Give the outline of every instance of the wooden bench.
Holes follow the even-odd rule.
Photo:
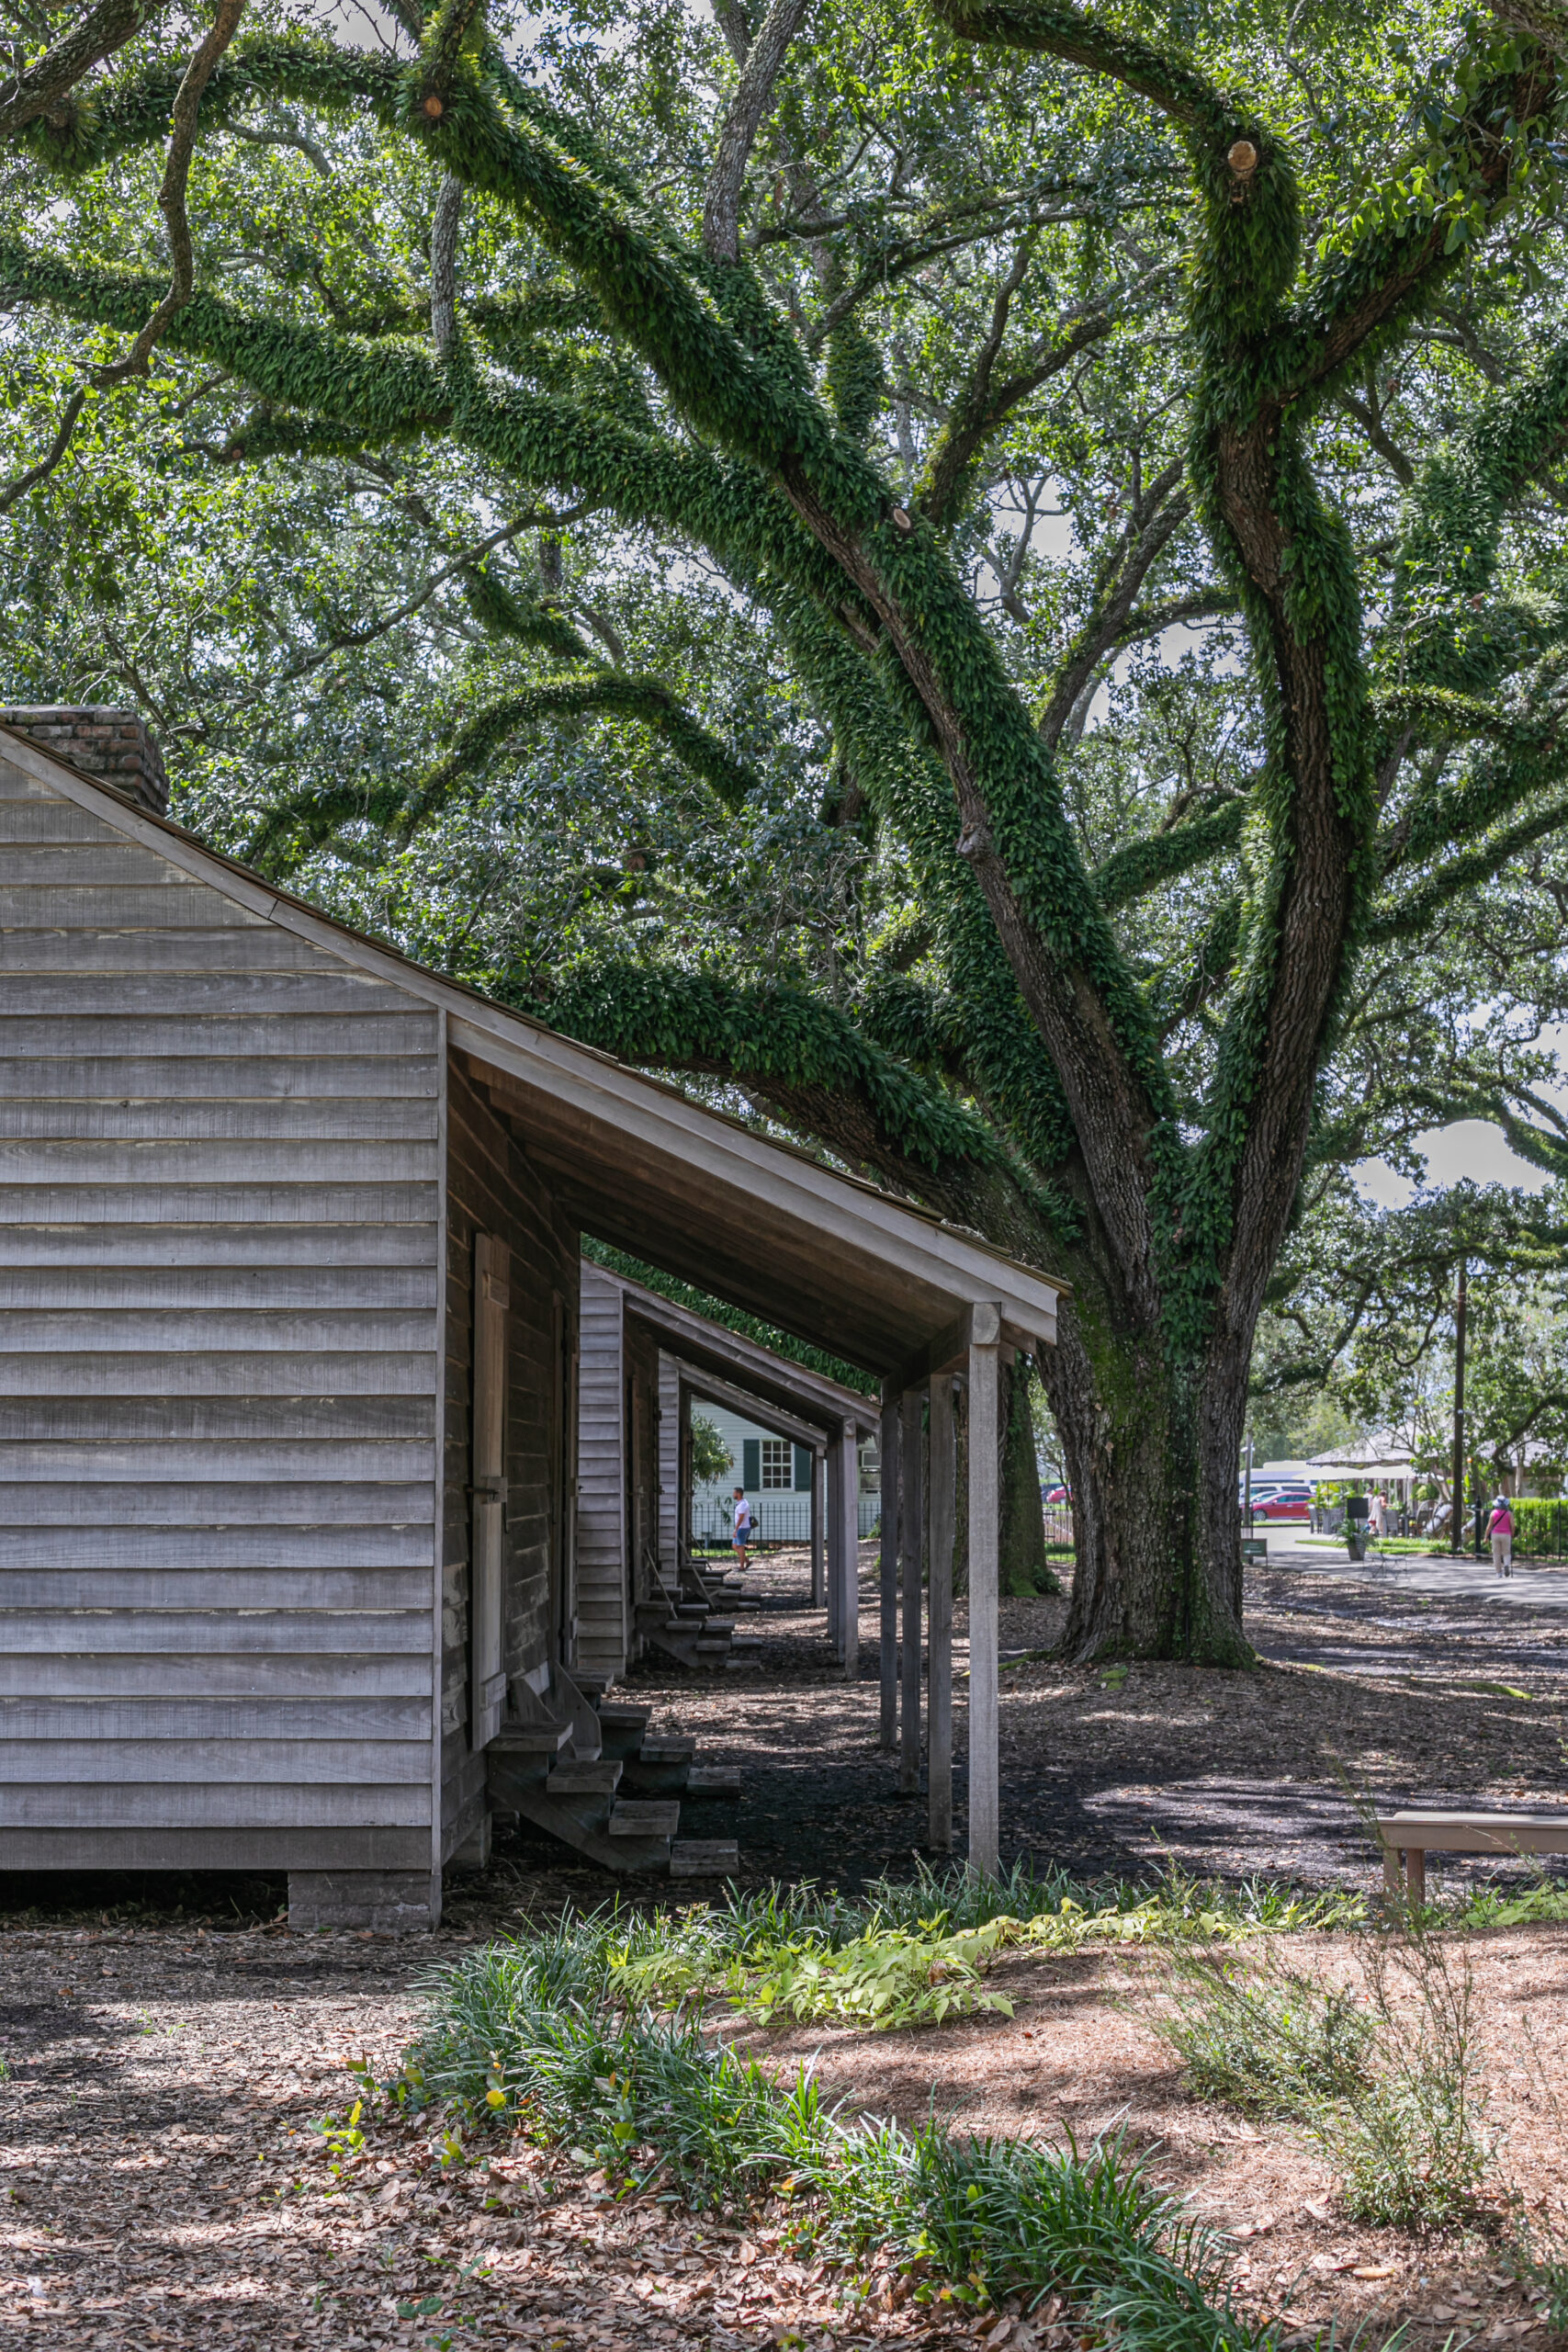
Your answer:
[[[1399,1890],[1398,1856],[1404,1853],[1407,1895],[1412,1905],[1425,1900],[1425,1860],[1427,1850],[1503,1855],[1568,1853],[1568,1815],[1518,1815],[1475,1812],[1409,1810],[1377,1815],[1375,1825],[1383,1850],[1385,1893],[1396,1897]]]

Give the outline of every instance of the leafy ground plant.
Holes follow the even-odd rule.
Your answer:
[[[807,1884],[747,1893],[731,1888],[723,1903],[648,1919],[627,1917],[609,1964],[625,1969],[628,1996],[669,2005],[696,1996],[721,1996],[752,2018],[867,2023],[879,2028],[910,2027],[987,2010],[1011,2014],[1005,1996],[984,1990],[985,1972],[1009,1949],[1075,1950],[1095,1942],[1131,1944],[1235,1941],[1264,1932],[1350,1924],[1366,1916],[1360,1897],[1303,1898],[1293,1891],[1255,1883],[1236,1891],[1168,1872],[1151,1886],[1118,1881],[1082,1884],[1056,1872],[1037,1878],[1024,1864],[993,1883],[957,1868],[939,1874],[919,1862],[909,1883],[874,1881],[860,1903]]]
[[[785,2084],[704,2034],[693,2013],[654,2011],[630,1997],[625,1922],[604,1914],[467,1951],[427,1981],[425,2029],[387,2092],[404,2110],[435,2109],[447,2149],[462,2132],[502,2130],[571,2147],[626,2192],[663,2186],[693,2201],[745,2206],[771,2192],[794,2207],[800,2241],[852,2259],[886,2247],[921,2275],[920,2297],[981,2304],[1016,2292],[1031,2302],[1058,2292],[1093,2331],[1137,2352],[1262,2352],[1273,2337],[1238,2316],[1225,2292],[1220,2245],[1153,2183],[1119,2140],[1051,2149],[1006,2140],[964,2140],[934,2119],[913,2132],[893,2121],[849,2120],[826,2107],[808,2072]],[[654,1926],[645,1922],[628,1940],[646,1941]]]

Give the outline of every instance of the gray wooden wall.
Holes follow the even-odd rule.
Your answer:
[[[242,908],[27,775],[0,754],[0,1867],[429,1868],[432,1860],[433,1580],[440,1214],[438,1013]]]
[[[457,1056],[449,1076],[445,1520],[443,1540],[442,1859],[472,1835],[484,1810],[485,1765],[469,1741],[468,1625],[474,1235],[484,1230],[505,1241],[511,1252],[507,1335],[508,1386],[505,1429],[504,1666],[509,1676],[537,1675],[557,1653],[569,1532],[563,1450],[570,1435],[563,1351],[570,1351],[578,1311],[578,1234],[555,1213],[547,1185]]]
[[[581,1360],[579,1400],[580,1487],[578,1545],[579,1657],[584,1672],[611,1680],[623,1674],[628,1660],[629,1620],[626,1600],[626,1479],[624,1423],[626,1403],[623,1351],[623,1292],[617,1282],[588,1259],[581,1262]]]

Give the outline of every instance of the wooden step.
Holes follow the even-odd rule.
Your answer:
[[[610,1837],[672,1838],[679,1823],[680,1806],[679,1802],[667,1800],[619,1800],[612,1809],[608,1826]]]
[[[624,1770],[619,1760],[586,1760],[566,1759],[557,1764],[545,1783],[546,1793],[556,1800],[586,1796],[613,1797],[618,1786]]]
[[[563,1724],[558,1725],[521,1727],[504,1725],[489,1747],[498,1751],[528,1754],[558,1755],[571,1738],[571,1725]]]
[[[690,1798],[739,1798],[741,1792],[739,1768],[726,1766],[694,1766],[687,1777],[684,1792]]]
[[[735,1623],[733,1617],[724,1616],[712,1616],[704,1630],[705,1634],[711,1637],[732,1634],[735,1630]]]
[[[662,1735],[644,1737],[637,1752],[638,1759],[646,1763],[661,1763],[689,1760],[694,1756],[696,1744],[694,1737]]]
[[[731,1645],[736,1651],[744,1650],[750,1652],[759,1651],[763,1645],[764,1638],[761,1634],[735,1633],[731,1637]]]
[[[696,1642],[695,1648],[697,1658],[711,1661],[726,1661],[732,1656],[732,1646],[730,1637],[727,1635],[716,1639],[701,1639]]]
[[[636,1623],[640,1627],[664,1624],[670,1615],[669,1603],[662,1599],[636,1602],[634,1612]]]
[[[675,1839],[671,1844],[670,1859],[670,1876],[674,1877],[719,1877],[736,1872],[739,1865],[738,1841],[726,1839]]]
[[[596,1708],[601,1724],[606,1728],[644,1730],[651,1718],[652,1709],[626,1703],[604,1702]]]
[[[608,1758],[625,1758],[635,1752],[644,1736],[651,1715],[651,1709],[633,1706],[604,1704],[598,1709],[603,1755]]]

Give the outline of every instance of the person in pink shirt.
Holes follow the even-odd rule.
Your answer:
[[[1499,1494],[1495,1499],[1488,1523],[1493,1563],[1496,1574],[1501,1577],[1512,1577],[1511,1555],[1513,1523],[1510,1506],[1506,1498]]]

